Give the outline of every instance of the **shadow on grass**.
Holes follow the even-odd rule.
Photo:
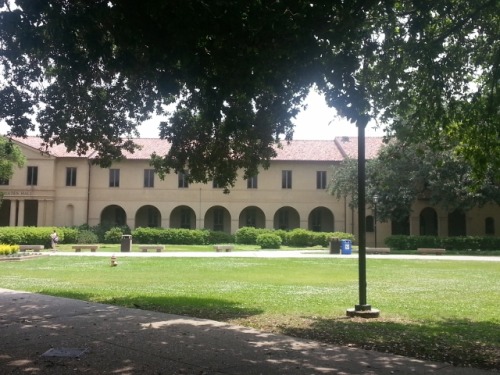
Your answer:
[[[317,318],[307,327],[279,327],[282,333],[292,336],[311,339],[341,345],[352,346],[372,350],[397,354],[421,359],[448,363],[458,366],[500,370],[500,324],[493,322],[474,322],[467,320],[453,319],[425,322],[387,321],[379,320],[353,319],[347,318],[327,319]]]
[[[136,296],[111,298],[87,293],[83,293],[71,291],[63,292],[59,292],[51,290],[42,290],[38,293],[49,295],[93,302],[113,305],[172,314],[183,315],[198,318],[225,321],[233,319],[245,318],[263,313],[262,309],[250,309],[239,306],[239,303],[222,299],[196,298],[180,296],[176,297]]]

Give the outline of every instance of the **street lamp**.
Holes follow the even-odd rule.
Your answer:
[[[374,195],[373,197],[374,205],[374,232],[375,248],[377,248],[377,203],[379,198],[378,195]]]
[[[359,304],[356,304],[354,308],[351,308],[346,311],[347,316],[354,317],[375,318],[379,316],[379,310],[371,307],[367,302],[366,258],[366,207],[365,205],[366,199],[365,185],[366,179],[365,139],[365,128],[369,119],[365,118],[357,123],[358,131],[358,228],[359,232],[358,239],[358,263],[359,285]]]

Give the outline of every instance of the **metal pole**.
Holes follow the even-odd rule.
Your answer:
[[[375,318],[379,316],[379,310],[371,308],[371,305],[367,304],[367,290],[366,267],[366,205],[365,166],[366,162],[365,151],[365,128],[367,124],[367,119],[357,122],[358,130],[358,228],[359,232],[358,237],[358,252],[359,258],[358,262],[359,272],[359,304],[355,305],[354,309],[347,309],[347,316],[358,316],[366,318]]]

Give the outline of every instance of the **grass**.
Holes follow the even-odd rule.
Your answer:
[[[218,320],[335,344],[348,345],[473,367],[489,369],[500,368],[500,301],[500,262],[373,259],[368,260],[368,302],[381,311],[381,318],[373,320],[345,318],[345,311],[358,303],[358,267],[356,259],[335,259],[189,258],[120,258],[118,254],[119,267],[110,267],[108,257],[42,257],[24,262],[0,262],[0,287],[40,293]]]

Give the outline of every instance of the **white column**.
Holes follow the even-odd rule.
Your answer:
[[[12,227],[16,226],[17,207],[17,200],[11,199],[10,204],[10,213],[9,226],[13,226]]]
[[[24,200],[20,200],[19,203],[18,217],[18,221],[17,225],[19,226],[23,226],[24,224],[24,218],[25,202]]]

